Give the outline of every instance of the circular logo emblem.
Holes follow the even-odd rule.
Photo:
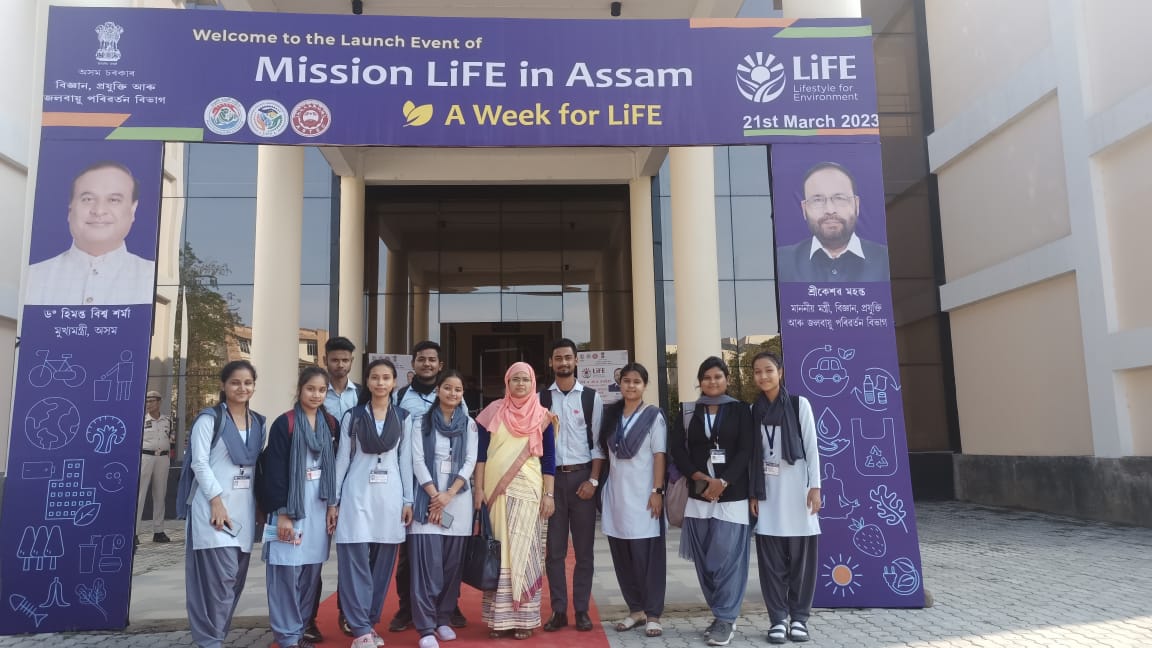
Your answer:
[[[313,99],[306,99],[295,105],[291,112],[291,126],[294,132],[304,137],[316,137],[324,133],[329,128],[331,121],[331,114],[328,108],[323,102]]]
[[[768,103],[779,97],[786,88],[786,78],[783,64],[778,61],[774,55],[761,52],[745,56],[742,63],[737,65],[737,83],[739,91],[746,99],[758,103]]]
[[[207,128],[212,132],[219,135],[231,135],[242,129],[245,123],[246,115],[245,109],[241,103],[232,97],[219,97],[208,104],[204,113],[204,121]]]
[[[248,124],[250,129],[255,135],[266,138],[276,137],[284,132],[288,126],[288,117],[286,108],[280,103],[274,100],[265,99],[257,102],[250,108],[248,116]]]

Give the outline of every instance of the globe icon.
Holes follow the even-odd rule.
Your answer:
[[[80,426],[80,415],[76,406],[68,399],[57,397],[49,397],[36,402],[28,411],[25,417],[25,429],[26,437],[33,446],[42,450],[55,450],[65,447],[76,437]]]

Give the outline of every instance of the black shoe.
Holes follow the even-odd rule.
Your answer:
[[[450,620],[450,626],[454,628],[463,628],[467,626],[467,620],[458,606],[457,606],[451,615]]]
[[[314,620],[307,625],[302,634],[302,638],[307,641],[314,643],[318,643],[323,641],[323,637]]]
[[[554,612],[548,620],[543,626],[543,630],[546,632],[554,632],[568,625],[566,614],[558,612]]]
[[[170,543],[171,541],[169,537],[163,532],[155,533],[154,532],[152,540],[155,543]]]
[[[346,635],[350,637],[354,636],[353,631],[350,626],[343,612],[341,611],[338,616],[338,622],[340,630]]]
[[[575,626],[577,631],[585,632],[593,630],[593,623],[587,612],[575,612]]]
[[[389,632],[402,632],[408,629],[412,623],[412,618],[410,613],[406,614],[398,612],[391,621],[388,628]]]

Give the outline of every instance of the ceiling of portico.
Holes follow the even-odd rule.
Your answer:
[[[368,185],[484,184],[623,184],[636,177],[655,176],[667,154],[667,148],[399,148],[373,147],[328,147],[321,150],[335,173],[341,176],[362,176]]]

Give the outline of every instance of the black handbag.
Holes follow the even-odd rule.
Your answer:
[[[474,525],[479,520],[480,534],[468,537],[463,560],[462,581],[466,584],[481,591],[493,591],[497,589],[499,578],[501,558],[501,542],[494,538],[487,506],[483,505],[475,514]]]

